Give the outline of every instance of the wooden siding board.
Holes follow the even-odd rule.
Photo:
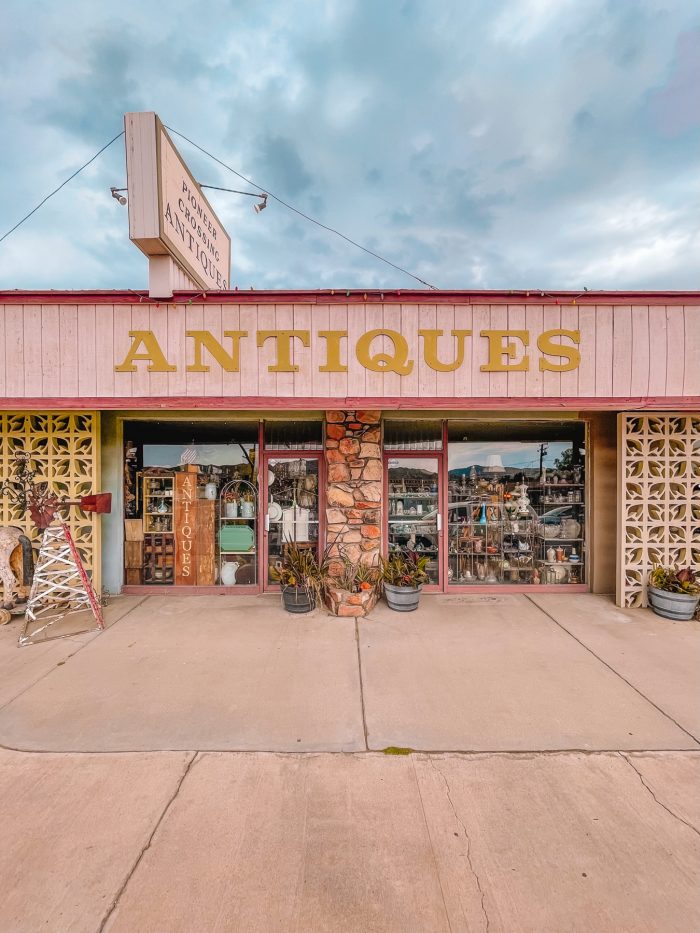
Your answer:
[[[482,330],[490,328],[490,307],[486,305],[473,305],[472,368],[472,396],[477,397],[488,397],[490,389],[489,372],[482,372],[480,368],[486,359],[487,345],[486,339],[480,336]]]
[[[436,328],[443,331],[442,336],[438,338],[438,358],[444,363],[450,363],[454,361],[457,348],[456,338],[452,336],[452,331],[455,327],[455,312],[454,305],[438,305],[436,309]],[[455,372],[444,372],[436,372],[435,393],[436,397],[448,397],[454,395]],[[422,355],[423,346],[419,345],[418,352]]]
[[[632,340],[632,311],[631,306],[623,306],[615,308],[613,316],[613,389],[612,394],[616,396],[626,396],[630,394],[630,389],[632,369],[632,358],[631,354]]]
[[[454,372],[453,388],[454,396],[458,398],[466,398],[472,395],[472,371],[471,362],[475,338],[473,334],[465,339],[464,354],[464,365]],[[472,308],[468,305],[454,305],[454,329],[473,330]]]
[[[192,339],[185,336],[183,351],[186,385],[186,396],[199,397],[205,395],[205,381],[203,372],[187,372],[187,366],[194,363],[194,343]],[[204,305],[192,306],[186,308],[185,317],[185,331],[204,330]],[[212,362],[207,352],[203,351],[202,355],[205,365]]]
[[[131,377],[132,391],[135,396],[146,397],[153,393],[151,386],[151,377],[156,374],[150,374],[146,363],[136,362],[136,370]],[[131,327],[135,330],[147,331],[151,329],[150,308],[148,304],[141,304],[132,306],[131,319]],[[168,346],[159,342],[160,348],[164,350]]]
[[[308,365],[305,365],[309,351],[301,345],[300,341],[295,338],[290,341],[290,357],[292,364],[300,366],[299,379],[304,381],[305,388],[302,394],[312,394],[311,387],[311,380]],[[293,306],[288,304],[283,304],[275,306],[275,326],[277,330],[294,330],[294,313]],[[276,384],[276,395],[280,398],[295,397],[295,374],[290,372],[277,373]]]
[[[581,341],[579,347],[581,358],[578,374],[578,395],[582,397],[595,396],[596,392],[596,331],[595,308],[591,306],[579,306],[579,318],[578,325],[581,337]]]
[[[148,310],[148,327],[154,334],[163,352],[168,356],[168,342],[169,314],[166,306],[151,304]],[[148,373],[150,395],[168,395],[168,373],[160,373]]]
[[[383,305],[382,324],[383,329],[401,332],[402,322],[402,305],[390,304]],[[389,371],[382,374],[382,396],[401,396],[402,392],[401,383],[401,376],[397,373]],[[389,341],[385,337],[385,345],[388,349]]]
[[[24,390],[23,395],[31,396],[42,390],[43,386],[42,379],[42,310],[40,306],[25,306],[23,310],[23,329],[24,335],[23,339],[24,355]]]
[[[697,307],[685,306],[684,311],[684,319],[685,335],[684,344],[685,352],[684,375],[684,394],[689,396],[696,395],[700,396],[700,312]]]
[[[489,388],[488,395],[492,397],[506,397],[508,394],[508,374],[505,370],[504,372],[493,372],[489,373]],[[490,322],[489,327],[493,330],[508,330],[508,305],[503,306],[491,306],[490,311]],[[519,341],[513,341],[518,349],[521,350],[522,346]],[[500,359],[507,364],[509,361],[504,354]],[[502,343],[504,344],[508,341],[504,339]]]
[[[61,366],[60,339],[59,306],[55,305],[43,305],[42,310],[42,335],[41,342],[42,364],[42,379],[43,393],[48,396],[60,396],[60,370]]]
[[[608,305],[597,305],[596,310],[596,375],[595,396],[600,397],[612,397],[613,393],[613,316],[616,309]]]
[[[220,372],[221,390],[222,396],[239,397],[242,393],[241,385],[242,383],[243,357],[250,354],[250,333],[247,337],[240,339],[239,372],[228,372],[224,371]],[[240,311],[240,305],[218,305],[214,318],[221,341],[228,349],[232,348],[230,339],[223,337],[224,331],[237,331],[247,329],[241,326]],[[205,385],[208,396],[215,397],[218,379],[212,366],[211,374],[207,374]]]
[[[268,338],[258,352],[258,393],[262,396],[273,398],[278,398],[277,383],[277,373],[269,369],[277,364],[277,341],[273,338]],[[276,330],[276,315],[274,306],[258,306],[257,311],[258,320],[257,329],[271,331]],[[250,330],[254,335],[256,328],[254,324]],[[255,347],[255,337],[253,337],[253,347]],[[254,360],[254,354],[250,353]]]
[[[666,391],[667,365],[667,339],[666,306],[649,306],[649,391],[652,396],[662,397]]]
[[[89,397],[97,395],[97,365],[96,342],[96,307],[92,305],[78,307],[78,391],[81,396]]]
[[[331,305],[329,309],[329,330],[348,331],[348,314],[346,305]],[[348,373],[330,373],[330,396],[334,398],[342,398],[348,394]],[[354,354],[354,347],[351,343],[349,337],[341,340],[341,359],[348,366],[350,357]]]
[[[346,394],[358,397],[366,396],[366,376],[367,372],[357,359],[355,347],[360,336],[367,330],[365,316],[365,308],[363,304],[347,304],[348,324],[348,353],[349,357],[348,364],[348,371],[346,383]]]
[[[304,327],[311,331],[311,367],[312,395],[318,397],[330,397],[330,373],[318,371],[320,367],[326,364],[327,351],[326,340],[319,337],[317,332],[329,330],[329,305],[318,305],[313,307],[309,305],[295,305],[295,327]],[[295,398],[303,394],[297,391],[297,387],[295,382]]]
[[[8,397],[25,397],[25,382],[24,369],[25,361],[24,340],[23,305],[11,305],[5,307],[5,369],[6,393]],[[43,388],[43,378],[42,381],[42,394],[46,394]]]
[[[5,305],[0,305],[0,396],[6,396],[6,380],[7,362],[6,358],[7,348],[7,344],[5,326]],[[36,388],[40,389],[42,384],[38,381]]]
[[[561,373],[548,371],[543,371],[543,395],[549,397],[559,397],[561,394]],[[561,328],[561,310],[559,306],[545,306],[543,314],[543,331]],[[559,359],[555,357],[554,361],[558,363]]]
[[[114,359],[120,363],[126,358],[132,343],[129,333],[132,329],[131,325],[133,306],[114,306],[113,325],[113,335]],[[133,394],[132,373],[126,372],[114,372],[114,393],[118,396]],[[147,367],[147,362],[143,361],[133,364],[137,367]]]
[[[667,366],[666,395],[682,395],[685,378],[685,350],[684,346],[685,338],[685,321],[682,307],[667,307],[666,311],[667,317]]]
[[[510,397],[524,397],[526,394],[526,372],[518,372],[507,372],[507,395]],[[509,330],[526,330],[526,310],[524,305],[508,305],[508,310],[507,326]],[[529,358],[531,367],[533,360],[533,352],[531,342],[523,351]],[[515,341],[518,347],[523,346],[519,341]],[[532,333],[530,336],[532,342]]]
[[[324,374],[314,372],[322,364],[315,362],[318,358],[318,339],[315,335],[316,329],[320,330],[315,307],[312,315],[311,305],[292,305],[292,325],[295,330],[307,330],[309,334],[309,347],[304,347],[299,340],[295,340],[292,350],[292,359],[299,368],[299,373],[293,373],[292,384],[292,397],[297,398],[304,395],[315,395],[315,376],[320,376]]]
[[[423,340],[416,334],[415,340],[409,340],[409,347],[414,351],[409,353],[409,359],[414,359],[414,367],[418,372],[418,395],[423,398],[436,397],[437,372],[426,364],[423,351]],[[420,305],[418,311],[418,330],[427,329],[436,329],[437,323],[437,309],[435,305]]]
[[[175,364],[178,370],[168,373],[168,391],[170,395],[187,396],[187,390],[185,332],[187,328],[186,306],[170,304],[167,309],[169,317],[167,338],[168,344],[167,358],[170,364]]]
[[[240,396],[255,396],[260,394],[259,374],[263,368],[263,353],[256,349],[256,339],[255,334],[257,327],[257,306],[239,305],[240,330],[247,332],[246,344],[242,346],[241,363]],[[223,319],[225,322],[227,315],[226,310],[224,307]],[[243,346],[248,347],[247,351],[243,350]],[[269,350],[266,358],[270,358]]]
[[[526,397],[536,399],[542,397],[544,393],[544,375],[539,368],[540,352],[537,347],[537,335],[544,330],[544,307],[538,305],[526,306],[526,327],[529,331],[531,336],[530,361],[530,369],[525,375],[525,387]]]
[[[572,370],[560,373],[560,394],[564,396],[568,395],[574,397],[580,394],[579,389],[579,367]],[[579,308],[576,304],[567,306],[562,306],[560,312],[562,329],[573,331],[579,331]],[[576,345],[571,340],[563,338],[560,340],[565,345],[571,347]],[[577,348],[580,354],[580,343]]]
[[[114,348],[114,310],[112,305],[104,305],[96,308],[96,334],[95,341],[97,361],[97,368],[96,379],[98,395],[104,397],[114,397],[114,379],[115,375],[114,366],[122,360],[115,355]]]
[[[632,328],[630,394],[644,396],[649,393],[650,338],[649,329],[649,306],[632,306],[631,310]]]

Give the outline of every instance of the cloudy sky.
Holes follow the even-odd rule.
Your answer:
[[[696,0],[307,0],[168,1],[4,0],[0,17],[0,94],[3,137],[0,178],[0,236],[121,129],[125,110],[154,110],[170,125],[276,195],[440,288],[698,288],[700,177],[700,7]],[[0,288],[143,288],[147,282],[146,260],[128,240],[126,210],[109,197],[109,187],[125,185],[123,140],[119,140],[0,246]],[[417,283],[272,202],[260,216],[252,212],[252,199],[210,192],[210,200],[232,236],[232,283],[243,288],[410,287]],[[181,141],[177,142],[200,183],[242,188],[242,182]]]

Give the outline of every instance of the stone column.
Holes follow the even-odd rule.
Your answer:
[[[380,442],[380,411],[328,411],[326,415],[326,431],[325,452],[327,467],[327,510],[326,515],[327,543],[331,548],[331,557],[345,556],[356,564],[360,562],[370,565],[376,563],[379,555],[381,538],[382,465]],[[331,573],[340,571],[341,564],[331,565]]]

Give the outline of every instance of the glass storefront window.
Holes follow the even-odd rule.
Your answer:
[[[427,571],[431,584],[439,584],[439,548],[439,462],[437,458],[419,457],[397,457],[388,459],[388,548],[390,553],[395,550],[411,550],[428,557]]]
[[[134,420],[124,424],[124,464],[125,580],[127,585],[170,585],[209,586],[255,585],[258,581],[258,422],[233,423],[229,422],[156,421]]]
[[[448,583],[452,585],[505,584],[565,584],[585,582],[586,564],[585,441],[584,424],[577,422],[494,422],[487,425],[475,422],[450,424],[448,432]]]
[[[267,513],[267,584],[275,584],[274,569],[280,566],[285,550],[289,543],[296,543],[298,547],[312,549],[318,558],[319,551],[319,459],[315,457],[267,459],[268,476],[267,481],[268,494]]]

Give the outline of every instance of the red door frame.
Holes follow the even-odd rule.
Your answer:
[[[423,449],[411,451],[402,450],[398,451],[392,450],[383,450],[383,499],[386,504],[382,533],[383,553],[388,555],[388,532],[389,528],[388,515],[389,492],[388,485],[388,461],[395,459],[436,459],[437,463],[438,491],[438,512],[440,516],[440,527],[437,534],[438,540],[438,584],[426,584],[423,588],[425,592],[443,592],[446,586],[445,548],[444,544],[445,518],[444,506],[446,501],[446,495],[444,477],[444,450]]]
[[[322,449],[313,450],[299,449],[295,450],[262,450],[260,484],[261,495],[260,500],[260,539],[259,552],[262,558],[259,578],[260,592],[278,592],[279,588],[278,584],[268,582],[268,568],[269,564],[268,549],[267,513],[268,499],[268,464],[270,460],[293,460],[297,459],[316,460],[318,464],[318,540],[319,552],[323,551],[325,539],[326,481],[325,457]]]

